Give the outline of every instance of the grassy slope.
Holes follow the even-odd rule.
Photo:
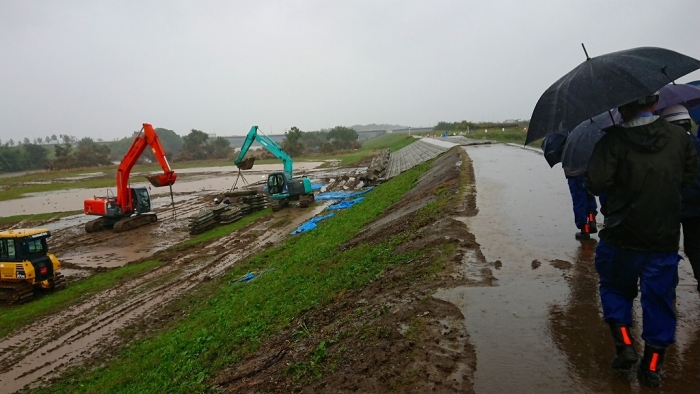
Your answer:
[[[366,200],[351,209],[337,214],[334,218],[320,223],[317,230],[288,239],[282,246],[270,249],[230,270],[222,280],[208,284],[216,287],[211,298],[205,299],[195,298],[182,302],[189,305],[190,313],[167,330],[132,344],[107,365],[88,372],[77,370],[71,377],[39,392],[79,392],[94,393],[117,392],[201,392],[207,389],[206,380],[214,371],[241,360],[245,354],[256,349],[263,339],[285,327],[296,317],[308,310],[328,303],[345,290],[362,287],[382,272],[386,265],[403,260],[408,257],[393,255],[393,244],[366,245],[340,252],[337,247],[353,237],[359,229],[379,215],[413,186],[418,176],[430,166],[425,163],[379,186],[366,196]],[[230,282],[253,270],[267,270],[261,277],[245,285],[234,285]]]
[[[526,133],[520,128],[511,128],[503,130],[499,128],[497,129],[488,129],[488,132],[484,129],[471,130],[469,135],[465,134],[463,136],[467,138],[478,139],[485,139],[489,140],[509,143],[524,144],[526,136]],[[431,132],[429,133],[421,133],[424,135],[430,134],[431,135],[440,135],[439,132]],[[539,147],[539,144],[535,145]],[[449,132],[451,135],[452,131]]]

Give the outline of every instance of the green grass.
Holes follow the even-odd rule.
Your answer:
[[[252,213],[233,223],[227,225],[216,227],[194,237],[177,245],[178,248],[183,248],[195,245],[227,235],[236,230],[246,226],[265,216],[266,216],[272,212],[271,208],[266,208],[266,209]]]
[[[18,222],[25,221],[28,223],[45,222],[51,220],[60,218],[79,214],[83,212],[81,209],[77,211],[58,212],[38,214],[24,215],[18,215],[6,217],[0,217],[0,224],[16,223]]]
[[[125,349],[112,361],[91,371],[77,370],[70,377],[38,392],[117,393],[154,392],[203,392],[207,390],[207,380],[216,371],[240,361],[243,357],[256,349],[265,338],[289,326],[295,318],[306,312],[327,304],[344,291],[363,287],[383,272],[386,265],[402,261],[404,257],[392,253],[397,240],[390,241],[377,245],[363,245],[344,251],[338,250],[338,246],[348,241],[367,223],[374,219],[412,187],[420,174],[430,167],[425,163],[377,187],[367,195],[364,202],[321,223],[315,231],[290,238],[282,245],[268,250],[234,267],[219,282],[210,282],[209,286],[217,286],[210,298],[190,297],[189,313],[162,332],[133,343]],[[235,285],[230,282],[254,270],[268,270],[257,279],[244,285]]]
[[[159,266],[162,262],[155,260],[130,264],[71,283],[63,290],[47,295],[23,305],[5,306],[0,307],[0,338],[4,337],[17,328],[30,323],[42,317],[47,316],[78,302],[84,297],[127,281]]]
[[[470,134],[460,134],[460,131],[450,131],[449,134],[461,135],[467,138],[477,139],[481,140],[482,139],[509,143],[524,144],[526,135],[522,128],[508,128],[504,130],[499,128],[495,129],[476,129],[470,130]],[[424,133],[422,134],[441,135],[442,131],[436,131],[429,133]]]
[[[395,152],[417,140],[413,137],[403,133],[387,133],[367,140],[362,146],[361,151],[369,151],[378,150],[386,148],[390,149],[391,152]]]

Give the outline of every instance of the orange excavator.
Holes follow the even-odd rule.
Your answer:
[[[172,201],[172,186],[176,180],[177,176],[170,166],[166,158],[164,150],[152,125],[145,123],[119,165],[116,178],[117,192],[116,197],[108,191],[106,196],[95,197],[84,201],[84,214],[100,216],[100,218],[87,222],[85,226],[86,232],[90,233],[104,229],[112,229],[116,232],[121,232],[150,223],[157,221],[156,213],[151,213],[151,202],[149,193],[147,188],[129,188],[129,174],[148,144],[164,173],[146,177],[154,187],[170,186],[171,197]]]

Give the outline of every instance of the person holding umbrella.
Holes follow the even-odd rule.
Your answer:
[[[617,350],[611,366],[616,369],[628,369],[637,364],[637,376],[641,383],[653,387],[660,386],[660,373],[667,347],[675,342],[676,319],[673,305],[678,276],[681,201],[680,194],[681,188],[694,183],[698,167],[696,151],[685,130],[653,115],[658,99],[658,92],[635,100],[618,108],[623,118],[623,124],[611,127],[595,146],[584,177],[586,188],[595,195],[606,194],[607,198],[602,211],[605,217],[605,227],[599,232],[600,240],[596,248],[595,267],[599,277],[599,288],[604,317],[611,330]],[[638,357],[631,338],[632,315],[632,303],[638,292],[638,282],[641,283],[641,302],[643,313],[642,339],[646,342],[642,359],[638,364]]]
[[[681,220],[683,233],[684,247],[685,254],[687,255],[695,277],[698,282],[697,289],[700,293],[700,171],[699,171],[693,184],[682,189],[681,195],[682,203]],[[670,123],[684,128],[688,134],[696,149],[696,153],[700,156],[700,140],[690,132],[692,128],[691,118],[688,109],[682,105],[674,105],[664,109],[661,113],[661,117]]]

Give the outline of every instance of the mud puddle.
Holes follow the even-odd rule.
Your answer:
[[[116,187],[106,188],[74,189],[70,188],[48,192],[38,193],[33,193],[21,199],[0,201],[0,210],[3,216],[9,216],[71,211],[83,209],[83,200],[107,194],[109,189],[113,194]],[[189,175],[180,177],[173,187],[173,192],[178,194],[208,191],[226,191],[232,187],[237,177],[237,169],[234,165],[230,167],[193,168],[176,171]],[[170,200],[170,191],[169,187],[156,188],[143,178],[143,174],[157,173],[156,171],[140,174],[132,174],[131,181],[131,187],[149,187],[155,204],[161,200],[168,204]],[[246,182],[252,184],[266,178],[270,172],[283,170],[282,164],[266,164],[264,165],[255,165],[255,169],[243,171]],[[304,162],[295,164],[295,173],[301,174],[319,166],[323,162]],[[238,184],[239,188],[245,183],[242,179]],[[229,171],[231,175],[221,175]],[[65,186],[70,187],[70,182]]]
[[[478,215],[463,219],[475,236],[486,259],[494,264],[493,274],[498,280],[496,287],[462,287],[438,291],[437,297],[452,302],[460,308],[465,317],[465,323],[477,354],[477,365],[474,384],[474,392],[560,392],[642,392],[633,376],[617,376],[608,366],[614,352],[608,328],[602,320],[597,290],[597,278],[593,265],[596,240],[581,243],[575,240],[570,196],[561,168],[550,169],[540,154],[502,145],[465,148],[473,161],[476,180]],[[678,325],[677,342],[668,353],[661,392],[689,392],[700,387],[697,362],[686,362],[700,359],[700,342],[698,329],[700,320],[700,298],[691,286],[679,286],[677,293]],[[695,282],[681,263],[681,284]],[[641,310],[637,300],[634,312],[640,322]],[[638,343],[640,332],[635,332]]]

